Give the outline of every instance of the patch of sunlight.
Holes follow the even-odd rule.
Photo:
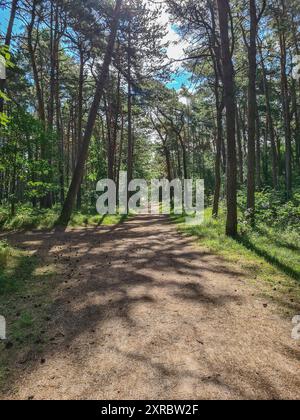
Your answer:
[[[47,265],[38,267],[37,266],[34,270],[32,274],[34,276],[40,276],[52,274],[55,274],[57,268],[55,264],[49,264],[51,265]]]

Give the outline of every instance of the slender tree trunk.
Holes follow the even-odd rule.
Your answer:
[[[257,29],[257,21],[256,0],[250,0],[249,4],[250,10],[249,9],[250,17],[250,43],[248,47],[248,52],[249,70],[248,75],[249,79],[248,92],[248,163],[247,186],[247,208],[252,222],[254,222],[255,204],[255,189],[256,185],[255,178],[256,156],[255,155],[256,133],[256,110],[257,106],[256,95],[256,82],[257,64],[256,59],[257,49],[256,45]]]
[[[116,150],[117,146],[118,126],[120,110],[120,100],[121,78],[119,72],[118,76],[116,100],[113,95],[108,95],[107,101],[105,101],[105,105],[107,128],[108,133],[107,138],[107,154],[108,178],[115,181]]]
[[[290,199],[292,191],[292,157],[291,134],[290,107],[289,98],[289,91],[287,75],[287,51],[286,38],[285,27],[282,28],[286,14],[285,0],[281,0],[282,9],[281,13],[282,13],[279,24],[279,36],[281,56],[281,79],[282,101],[284,117],[285,141],[285,166],[286,188],[286,198]]]
[[[243,149],[241,131],[240,122],[240,118],[238,106],[236,106],[236,120],[237,140],[238,155],[239,167],[239,180],[241,187],[244,183],[244,166]]]
[[[221,186],[221,152],[223,137],[223,105],[220,99],[219,84],[219,79],[218,72],[215,66],[215,95],[217,118],[216,141],[216,146],[215,169],[215,184],[213,204],[213,211],[212,213],[213,217],[218,217],[219,211],[219,206]]]
[[[178,133],[178,136],[179,142],[181,146],[182,153],[183,165],[184,179],[188,179],[189,177],[188,173],[187,156],[187,152],[185,143],[183,138],[181,134],[182,133]]]
[[[79,72],[78,89],[78,107],[77,130],[77,151],[79,152],[80,149],[82,144],[82,136],[83,108],[83,99],[84,77],[84,67],[85,63],[84,58],[83,47],[81,44],[79,48],[80,64]],[[77,210],[80,210],[82,205],[82,193],[81,188],[82,180],[81,180],[79,189],[77,195]]]
[[[214,85],[215,102],[216,112],[216,139],[215,176],[215,183],[213,205],[212,216],[216,218],[219,213],[219,206],[221,187],[221,159],[222,155],[223,133],[223,110],[224,106],[223,95],[223,90],[220,95],[220,80],[222,77],[222,69],[220,48],[217,41],[216,14],[214,3],[209,3],[209,5],[212,23],[212,29],[211,33],[212,37],[212,47],[210,51],[213,63],[215,80]]]
[[[235,114],[236,107],[235,102],[235,94],[234,69],[231,54],[229,35],[229,24],[230,6],[228,0],[217,0],[219,19],[221,41],[223,74],[224,98],[226,110],[227,134],[227,211],[226,234],[232,237],[236,237],[237,233],[237,161],[236,157]]]
[[[294,79],[292,82],[292,99],[294,112],[295,120],[295,139],[296,159],[296,168],[299,174],[300,172],[300,119],[297,94],[296,82]]]
[[[114,48],[120,17],[122,2],[122,0],[117,0],[111,27],[111,32],[108,41],[105,55],[100,76],[96,86],[96,89],[92,105],[90,110],[82,144],[81,150],[67,197],[64,204],[61,215],[58,222],[63,225],[67,225],[70,219],[75,200],[81,183],[84,172],[86,160],[87,160],[90,142],[92,135],[100,103],[102,97],[108,74]]]
[[[169,181],[173,180],[172,179],[171,161],[170,152],[167,144],[168,134],[167,134],[164,136],[159,128],[155,123],[152,117],[150,116],[151,121],[154,128],[158,134],[159,137],[162,143],[163,148],[166,162],[167,176]]]
[[[58,50],[57,48],[56,71],[55,96],[56,104],[56,131],[58,139],[59,159],[59,172],[60,194],[60,202],[62,206],[65,199],[65,193],[64,189],[65,185],[65,176],[64,172],[65,168],[64,161],[64,132],[63,128],[61,111],[60,88],[60,63],[58,55]]]
[[[256,184],[259,191],[261,188],[261,149],[260,138],[261,134],[260,125],[260,121],[258,107],[256,107]]]
[[[120,137],[119,152],[118,161],[116,167],[116,175],[117,185],[116,183],[117,189],[117,196],[119,195],[119,191],[120,177],[119,178],[122,162],[123,147],[124,137],[124,116],[122,108],[121,108],[120,112],[121,116],[121,126]]]
[[[131,72],[131,54],[132,42],[131,25],[131,21],[129,22],[128,31],[128,63],[127,61],[128,70],[127,68],[128,73],[127,78],[128,76],[128,156],[127,160],[128,170],[128,184],[132,180],[133,174],[133,144],[132,121],[132,95]]]
[[[35,53],[36,47],[33,43],[33,32],[36,16],[36,8],[37,0],[34,0],[32,5],[31,16],[31,20],[28,27],[27,34],[27,43],[33,74],[35,89],[36,92],[38,109],[37,108],[39,118],[43,125],[44,129],[46,125],[46,116],[45,112],[44,99],[42,91],[41,86],[38,70],[35,57]],[[44,153],[42,145],[42,158],[44,158]]]
[[[273,186],[276,190],[278,186],[278,156],[277,152],[275,134],[274,125],[271,106],[270,98],[270,94],[266,71],[263,54],[262,53],[262,49],[261,44],[259,48],[260,53],[263,78],[264,89],[266,105],[267,121],[270,138],[272,155],[272,172]]]
[[[55,48],[55,34],[56,32],[54,28],[53,29],[55,19],[54,16],[54,6],[53,2],[50,2],[51,6],[50,7],[50,60],[50,82],[49,89],[48,114],[48,129],[51,130],[53,129],[54,113],[54,109],[55,87],[55,66],[56,68],[55,60],[56,62],[55,53],[56,55]]]
[[[112,137],[112,141],[110,153],[110,169],[109,178],[113,180],[115,180],[115,173],[117,144],[118,130],[119,119],[120,115],[121,97],[121,77],[120,73],[118,73],[117,84],[117,96],[116,100],[114,104],[114,113],[112,121],[113,123],[112,131],[111,133]]]
[[[264,179],[267,184],[268,181],[268,173],[269,175],[268,161],[269,155],[268,150],[268,146],[267,142],[269,137],[269,128],[268,119],[266,122],[266,129],[264,135],[264,146],[263,148],[264,152],[263,167]]]

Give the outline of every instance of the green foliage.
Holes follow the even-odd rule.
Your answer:
[[[0,48],[0,55],[5,59],[5,63],[7,68],[14,68],[15,66],[13,62],[12,61],[12,56],[10,52],[10,48],[6,45],[1,45]]]
[[[4,92],[0,91],[0,99],[3,99],[5,101],[9,101],[9,98],[8,97]]]
[[[296,234],[300,236],[300,192],[295,192],[291,200],[286,202],[284,190],[282,191],[266,190],[265,191],[256,193],[256,224],[258,228],[261,225],[265,225],[280,232],[280,231],[289,232],[291,235]],[[247,200],[245,192],[240,192],[239,197],[239,204],[244,216],[246,213],[246,204]],[[241,220],[243,232],[249,228],[247,218],[242,217]]]
[[[0,48],[0,54],[5,60],[5,64],[7,68],[14,68],[14,64],[11,60],[11,55],[9,49],[9,47],[5,45],[1,45]],[[8,116],[3,112],[1,112],[0,115],[0,127],[6,127],[8,124],[10,120]],[[8,96],[2,91],[0,89],[0,98],[4,101],[9,102],[10,100]]]
[[[10,118],[10,123],[7,127],[0,130],[0,134],[4,140],[0,147],[1,152],[0,159],[0,168],[22,185],[23,193],[23,199],[31,200],[45,196],[46,193],[51,192],[55,193],[58,189],[58,185],[57,179],[52,176],[56,169],[46,157],[41,158],[39,150],[47,141],[50,148],[54,147],[56,140],[55,134],[50,132],[46,132],[40,122],[33,116],[21,109],[14,109]],[[10,197],[10,201],[16,201],[16,192],[11,192]],[[47,181],[49,176],[52,182]],[[57,161],[55,154],[53,157]]]
[[[1,127],[6,127],[9,122],[9,117],[4,113],[0,113],[0,127],[3,126]]]

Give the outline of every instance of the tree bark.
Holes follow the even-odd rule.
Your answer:
[[[284,117],[285,143],[285,167],[286,189],[286,196],[287,200],[291,198],[292,188],[292,157],[291,134],[290,106],[289,97],[289,91],[287,73],[287,55],[286,36],[285,29],[280,27],[283,25],[284,18],[286,15],[286,9],[285,0],[281,0],[282,9],[279,24],[279,36],[281,56],[281,79],[282,101]]]
[[[256,134],[256,109],[257,105],[256,96],[256,82],[257,64],[256,59],[257,49],[256,45],[257,29],[257,19],[256,0],[250,0],[249,4],[250,24],[250,43],[248,47],[248,54],[249,68],[248,75],[249,79],[248,90],[248,163],[247,186],[247,208],[252,222],[254,222],[255,214],[255,187],[256,189],[255,174],[256,158],[255,154]]]
[[[82,45],[79,46],[80,66],[79,70],[78,91],[78,107],[77,130],[77,143],[76,147],[78,153],[79,152],[82,144],[82,135],[83,107],[83,99],[84,77],[84,67],[85,63],[83,49]],[[82,195],[81,188],[82,180],[81,180],[79,189],[77,195],[77,210],[80,210],[82,205]]]
[[[237,105],[236,107],[236,120],[237,140],[238,155],[239,169],[239,182],[241,186],[244,184],[244,160],[243,151],[242,138],[241,131],[239,109]]]
[[[132,95],[131,72],[131,55],[132,41],[131,26],[131,22],[129,22],[128,31],[128,64],[127,62],[128,68],[127,70],[128,72],[127,76],[128,80],[128,156],[127,165],[128,179],[128,183],[130,183],[132,179],[133,175],[133,144],[132,121]]]
[[[261,188],[261,147],[260,140],[261,142],[260,135],[261,137],[260,121],[258,107],[256,107],[256,184],[259,191]]]
[[[217,0],[219,19],[221,41],[222,59],[223,75],[224,97],[226,112],[226,119],[227,125],[226,129],[227,133],[227,212],[226,233],[228,236],[235,237],[237,236],[237,169],[236,146],[236,138],[235,133],[236,129],[235,122],[235,109],[236,111],[235,98],[234,69],[231,54],[231,49],[229,37],[229,22],[230,6],[228,0]]]
[[[221,186],[221,156],[223,137],[223,102],[220,98],[219,85],[219,77],[217,69],[215,65],[215,96],[217,117],[216,140],[216,147],[215,170],[215,184],[213,204],[213,209],[212,213],[213,217],[218,217],[219,211],[219,206]]]
[[[261,60],[261,64],[263,76],[263,80],[265,97],[266,104],[267,122],[270,139],[271,144],[272,158],[272,172],[273,186],[276,190],[278,186],[278,156],[276,144],[274,125],[271,106],[270,95],[269,85],[268,83],[267,76],[261,44],[259,48]]]
[[[36,17],[36,7],[37,1],[35,0],[32,5],[31,17],[31,21],[28,27],[27,34],[27,42],[31,63],[33,74],[35,88],[36,92],[38,109],[37,108],[39,118],[45,129],[46,122],[45,109],[44,104],[44,100],[41,87],[35,56],[35,47],[33,44],[33,40],[32,35]]]
[[[152,117],[150,116],[151,121],[154,128],[158,134],[159,137],[162,143],[163,148],[166,162],[167,175],[168,179],[171,183],[172,180],[172,176],[171,163],[170,151],[167,144],[168,135],[166,132],[165,136],[164,136],[159,128],[155,123]],[[161,120],[160,123],[162,124]]]

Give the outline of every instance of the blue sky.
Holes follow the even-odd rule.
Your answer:
[[[167,83],[167,87],[170,89],[180,90],[183,86],[187,87],[190,85],[190,81],[191,73],[188,73],[190,72],[184,70],[180,70],[178,74],[177,72],[176,74],[171,82]]]
[[[0,30],[1,34],[5,33],[7,28],[10,12],[8,9],[5,9],[1,8],[0,11]],[[18,30],[20,30],[22,26],[22,22],[20,20],[16,19],[15,24],[15,31]]]

